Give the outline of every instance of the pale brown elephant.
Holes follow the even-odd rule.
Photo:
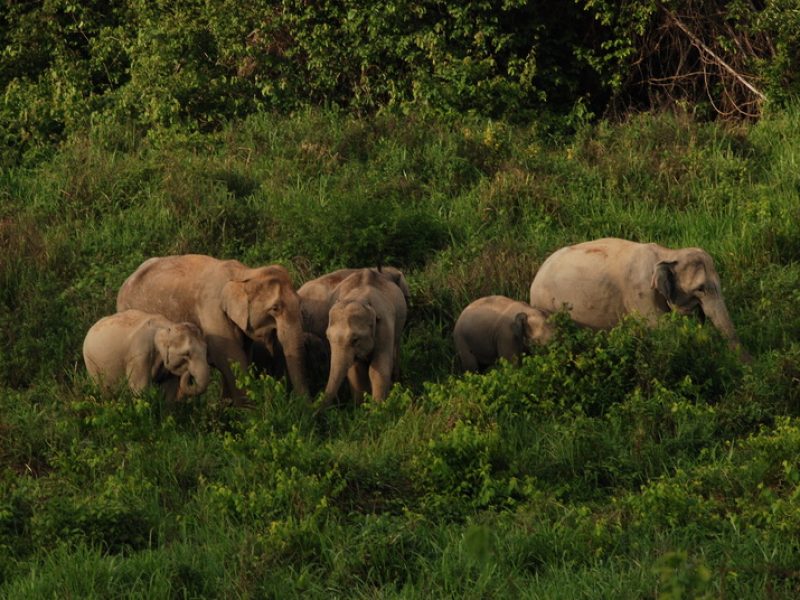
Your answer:
[[[376,400],[383,401],[387,396],[399,357],[400,339],[407,315],[407,304],[401,288],[390,279],[373,269],[361,269],[351,274],[336,287],[333,293],[333,303],[329,312],[329,321],[326,333],[331,349],[331,366],[323,404],[328,405],[335,397],[346,376],[355,400],[359,404],[363,399],[363,394],[369,391]]]
[[[334,291],[341,282],[351,275],[361,270],[356,268],[346,268],[337,270],[305,283],[297,290],[301,300],[303,316],[303,327],[306,332],[319,337],[328,345],[326,334],[330,310],[335,300]],[[395,283],[400,289],[408,306],[410,297],[410,290],[403,273],[397,268],[389,266],[370,269]],[[393,380],[398,380],[400,375],[399,366],[399,361],[395,361],[392,376]],[[330,360],[330,348],[327,348],[328,362],[325,366],[325,377],[327,378]],[[315,365],[315,370],[319,372],[319,367]]]
[[[346,268],[337,270],[305,283],[297,290],[301,300],[305,331],[312,333],[324,339],[328,325],[329,312],[334,302],[334,291],[339,284],[351,275],[362,270],[354,268]],[[392,281],[399,287],[403,294],[407,305],[409,301],[410,293],[408,284],[402,272],[395,267],[382,267],[371,269]]]
[[[199,327],[187,322],[176,323],[160,315],[134,310],[128,310],[102,318],[89,329],[83,344],[83,357],[89,376],[106,392],[111,391],[122,382],[126,381],[131,390],[138,393],[151,383],[161,384],[169,399],[198,395],[205,391],[209,383],[210,369],[207,359],[207,346]]]
[[[645,244],[614,238],[604,238],[561,248],[546,259],[533,279],[530,290],[530,305],[546,311],[557,311],[566,305],[573,320],[581,325],[599,329],[611,329],[625,314],[638,313],[653,325],[661,314],[673,310],[687,315],[698,311],[702,319],[707,317],[729,342],[746,359],[750,358],[742,349],[723,298],[720,280],[710,254],[699,248],[669,249],[656,244]]]
[[[250,268],[235,260],[220,260],[204,255],[178,255],[152,258],[144,262],[123,284],[117,296],[117,310],[136,308],[162,314],[173,320],[191,322],[200,327],[207,341],[209,362],[222,372],[223,379],[223,396],[240,400],[244,394],[236,387],[231,363],[236,362],[245,370],[249,364],[244,345],[245,337],[268,344],[274,332],[281,345],[291,383],[298,394],[307,395],[307,384],[304,369],[304,342],[299,298],[294,290],[289,274],[284,267],[278,265]]]
[[[510,360],[529,351],[532,345],[544,345],[553,337],[556,328],[547,321],[548,314],[525,303],[498,295],[494,295],[475,300],[463,310],[454,327],[454,340],[457,353],[463,370],[476,371],[483,370],[495,363],[500,357]]]

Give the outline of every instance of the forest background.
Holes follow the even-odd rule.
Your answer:
[[[800,174],[800,5],[795,1],[392,1],[5,1],[0,16],[0,594],[4,597],[494,597],[569,598],[796,597],[800,589]],[[410,319],[403,339],[400,383],[385,403],[343,407],[318,415],[280,382],[248,372],[240,377],[255,407],[235,410],[218,399],[219,380],[199,399],[172,405],[153,392],[102,398],[86,377],[79,349],[88,326],[112,310],[121,281],[149,256],[191,252],[288,267],[297,284],[339,267],[393,264],[403,269],[411,285]],[[653,331],[630,319],[611,332],[578,331],[562,318],[558,340],[516,365],[503,364],[485,375],[458,375],[450,336],[455,318],[472,299],[497,292],[524,300],[533,274],[548,254],[565,244],[606,236],[705,248],[714,257],[732,318],[753,362],[744,366],[710,327],[670,315]]]

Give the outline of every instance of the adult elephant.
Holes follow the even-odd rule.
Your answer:
[[[160,315],[134,310],[127,310],[100,319],[88,331],[83,344],[84,363],[90,376],[106,393],[125,380],[133,392],[138,393],[151,383],[158,383],[165,389],[168,399],[172,400],[200,394],[206,390],[210,379],[207,358],[207,345],[199,328],[190,322],[175,323]]]
[[[346,376],[357,404],[362,401],[364,393],[369,391],[376,400],[383,401],[387,396],[399,357],[400,337],[407,317],[407,307],[404,295],[399,286],[382,274],[372,269],[361,269],[351,274],[335,287],[326,334],[331,348],[331,367],[323,402],[326,406],[333,400]]]
[[[463,370],[476,371],[483,370],[490,366],[500,358],[511,360],[520,355],[527,353],[533,345],[544,345],[551,339],[555,332],[554,326],[547,322],[548,315],[544,311],[532,307],[526,303],[503,296],[495,295],[476,299],[463,310],[455,324],[453,333],[456,350]]]
[[[231,362],[237,363],[245,370],[248,366],[248,358],[244,348],[245,337],[267,344],[275,333],[284,353],[290,380],[296,392],[307,396],[307,386],[304,368],[304,346],[300,302],[286,269],[279,265],[251,268],[235,260],[220,260],[204,255],[189,254],[152,258],[144,262],[123,284],[117,296],[117,311],[133,308],[162,314],[171,320],[192,322],[202,329],[207,342],[209,362],[223,373],[223,396],[240,399],[243,393],[236,387]]]
[[[616,238],[604,238],[561,248],[546,259],[535,276],[530,288],[530,302],[532,306],[551,312],[567,306],[571,316],[578,324],[598,329],[609,329],[628,313],[639,313],[653,325],[660,314],[673,310],[686,314],[698,312],[701,318],[707,317],[729,342],[747,358],[747,354],[743,351],[723,298],[720,281],[711,256],[700,248],[669,249],[653,243],[644,244]]]

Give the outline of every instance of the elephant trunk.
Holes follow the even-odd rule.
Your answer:
[[[187,370],[180,376],[179,397],[199,395],[207,389],[210,379],[210,369],[207,361],[197,361],[192,362]]]
[[[349,356],[347,352],[340,349],[332,348],[331,359],[331,366],[328,380],[325,391],[324,400],[324,404],[329,404],[336,396],[348,372],[354,361],[354,357]]]
[[[279,322],[277,329],[278,340],[282,346],[289,378],[296,393],[304,396],[308,396],[308,387],[305,369],[305,346],[303,333],[299,317],[297,320],[290,323]]]
[[[744,360],[749,362],[751,360],[749,355],[742,347],[729,314],[726,306],[722,297],[713,297],[715,298],[705,300],[701,305],[705,315],[728,341],[729,346],[733,349],[737,351]]]

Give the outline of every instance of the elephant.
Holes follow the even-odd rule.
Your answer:
[[[362,269],[349,268],[337,270],[305,283],[298,290],[303,312],[304,330],[325,339],[328,322],[329,312],[334,302],[333,293],[335,289],[341,282]],[[403,293],[406,304],[409,303],[410,289],[402,272],[394,267],[379,267],[372,270],[386,277],[397,285]]]
[[[139,394],[150,383],[161,384],[170,400],[201,394],[209,385],[210,369],[207,359],[207,345],[199,328],[193,324],[186,322],[176,323],[160,315],[131,309],[102,318],[89,329],[83,344],[83,357],[89,375],[106,393],[125,380],[132,391]]]
[[[554,326],[547,321],[548,314],[523,302],[499,295],[494,295],[476,299],[462,311],[455,325],[453,334],[457,353],[464,371],[483,371],[501,358],[510,360],[527,352],[533,344],[543,345],[550,341],[555,332]]]
[[[207,341],[209,362],[221,372],[223,380],[223,396],[239,401],[245,395],[236,385],[231,363],[236,362],[245,370],[249,365],[244,340],[248,338],[268,345],[273,336],[280,342],[292,386],[297,394],[307,395],[308,390],[305,372],[305,351],[299,298],[286,269],[278,265],[251,268],[235,260],[220,260],[206,255],[188,254],[152,258],[145,261],[124,282],[117,295],[117,311],[133,308],[160,313],[171,319],[190,322],[200,327]]]
[[[327,359],[325,377],[327,378],[330,360],[330,351],[326,335],[330,310],[334,302],[333,292],[342,281],[351,275],[362,270],[355,268],[347,268],[337,270],[305,283],[298,289],[303,313],[303,327],[306,332],[320,338],[327,347],[326,352]],[[407,306],[410,300],[410,290],[407,282],[403,274],[399,269],[390,266],[370,268],[375,272],[380,274],[396,284],[400,288]],[[399,379],[399,361],[394,361],[392,377],[395,381]],[[318,372],[321,368],[315,364],[314,369]]]
[[[659,315],[674,309],[682,314],[698,313],[701,318],[708,318],[745,361],[750,358],[742,348],[723,298],[720,280],[710,254],[699,248],[670,249],[653,243],[641,243],[615,238],[604,238],[561,248],[547,258],[536,273],[530,288],[530,305],[546,311],[557,311],[566,305],[573,320],[580,325],[598,329],[610,329],[626,314],[637,313],[653,326]]]
[[[330,349],[327,339],[309,332],[304,332],[303,337],[305,353],[305,371],[310,394],[315,395],[324,388],[328,376],[330,360]],[[277,340],[277,336],[273,333],[273,339],[270,344],[266,344],[245,339],[249,362],[262,372],[275,378],[280,378],[286,375],[286,361],[280,344]]]
[[[333,291],[326,334],[331,350],[331,366],[322,406],[328,406],[336,396],[346,376],[357,404],[363,400],[364,393],[369,391],[378,402],[384,400],[390,388],[399,358],[400,338],[407,316],[407,305],[402,289],[388,277],[372,269],[362,269],[356,271],[340,282]]]

